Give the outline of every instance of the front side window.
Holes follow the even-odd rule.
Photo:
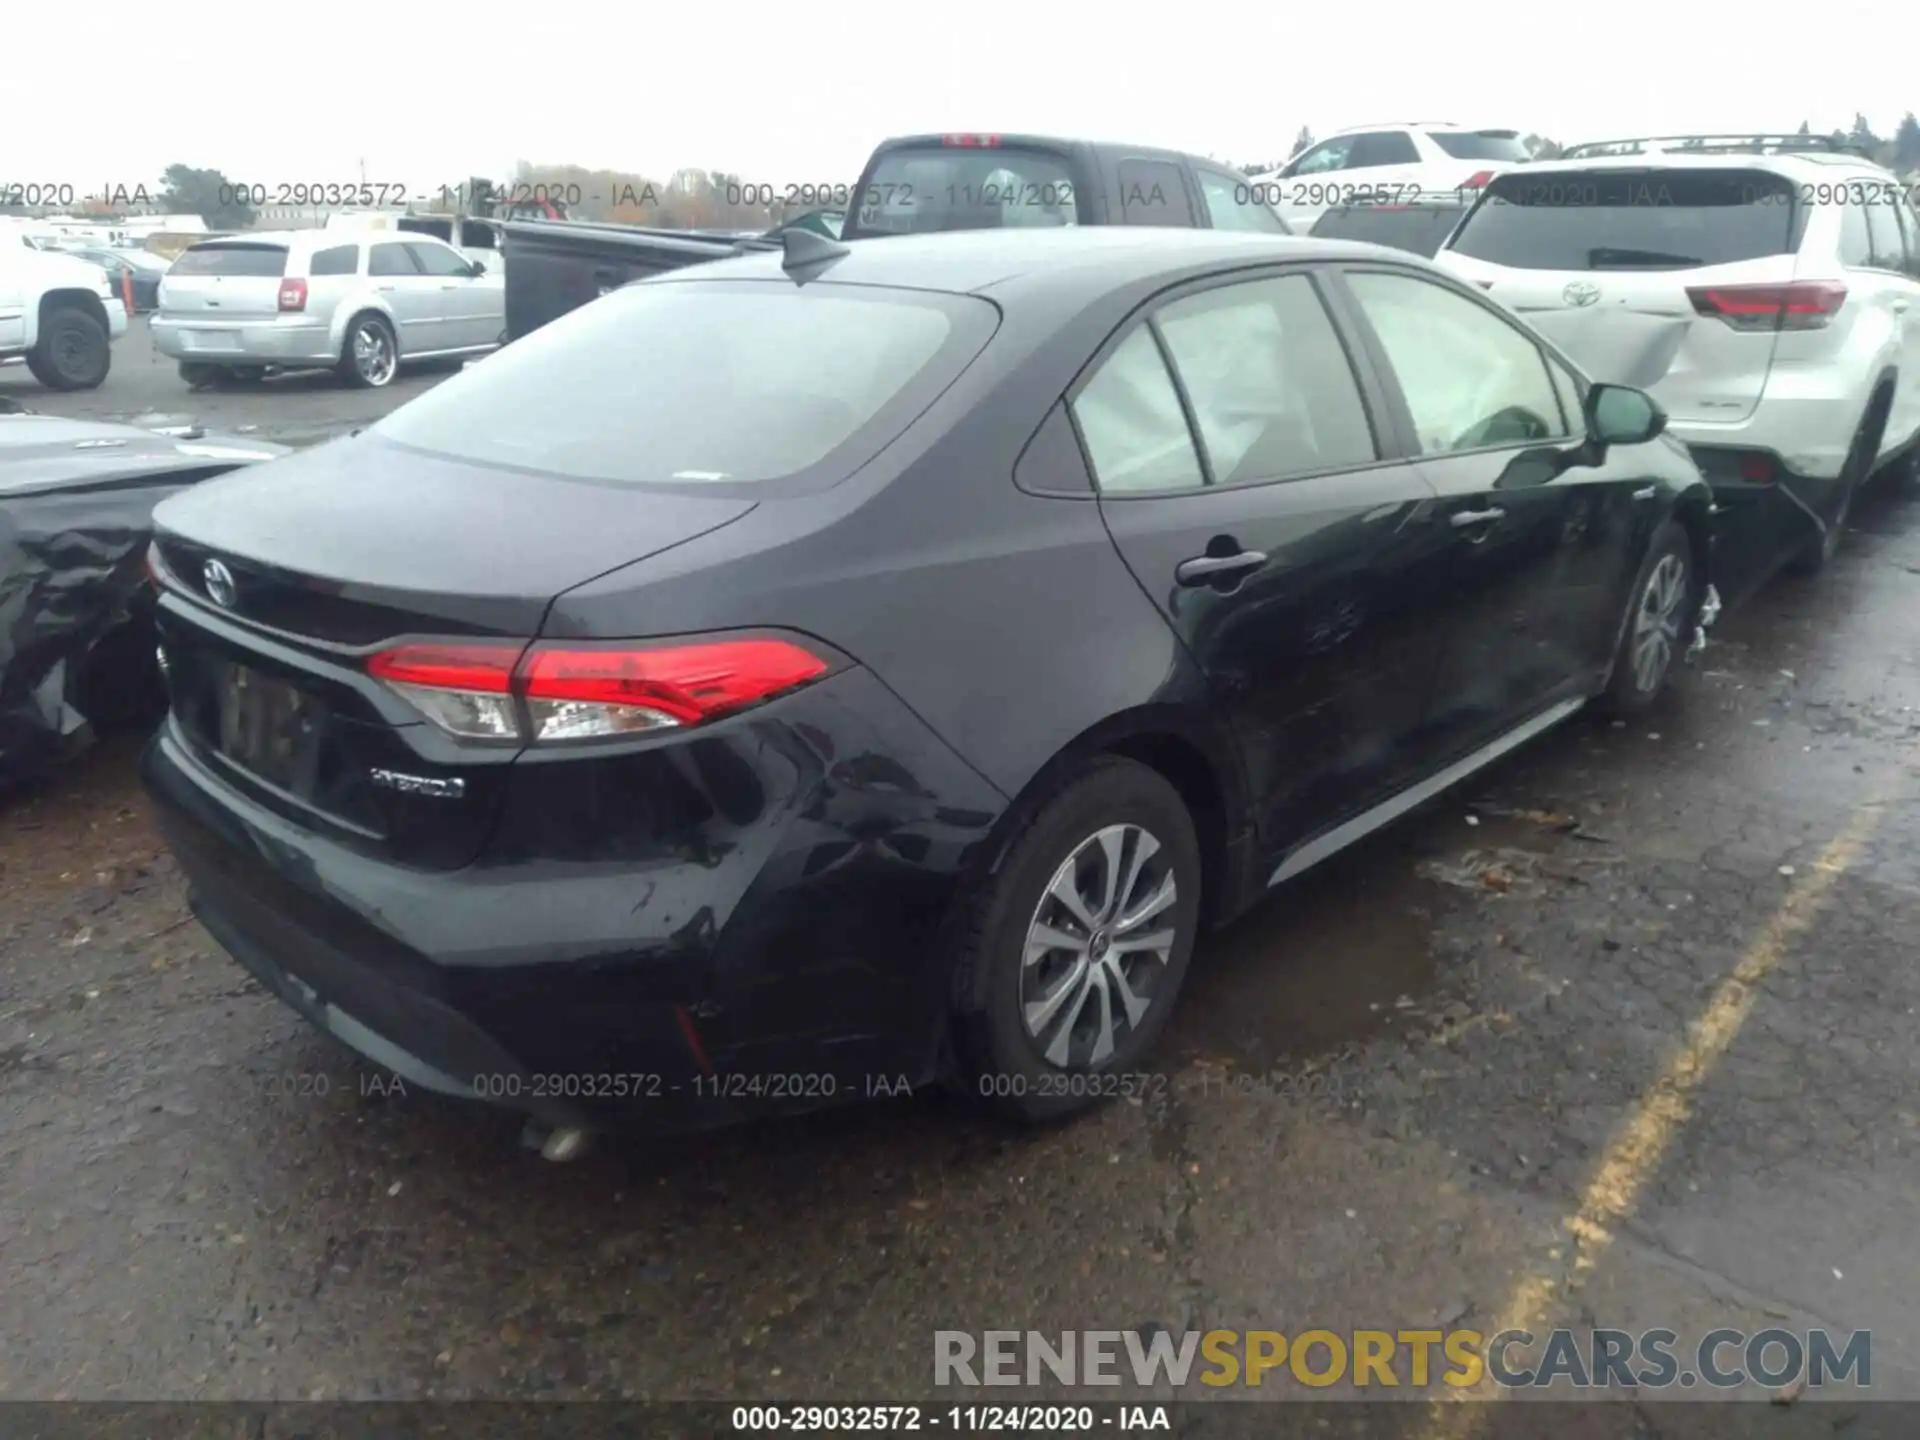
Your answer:
[[[404,244],[395,242],[377,243],[371,247],[368,272],[370,276],[389,277],[417,276],[421,273]]]
[[[440,278],[464,277],[471,275],[471,263],[449,247],[422,241],[407,242],[407,248],[423,274]]]
[[[1202,169],[1196,172],[1212,227],[1221,230],[1235,230],[1277,234],[1291,233],[1285,223],[1261,198],[1264,187],[1218,172]]]
[[[1383,346],[1412,415],[1421,454],[1436,455],[1566,437],[1574,433],[1549,374],[1542,351],[1530,337],[1482,305],[1435,282],[1408,275],[1368,272],[1348,275],[1353,293]]]
[[[1194,412],[1214,484],[1229,484],[1321,473],[1373,462],[1378,457],[1366,410],[1344,349],[1311,281],[1302,274],[1218,287],[1169,303],[1155,317]]]
[[[1284,172],[1289,176],[1300,176],[1333,172],[1345,167],[1355,137],[1343,136],[1323,142],[1307,151]]]

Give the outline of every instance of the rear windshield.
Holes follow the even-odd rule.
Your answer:
[[[856,200],[856,231],[873,235],[1020,227],[1059,227],[1081,223],[1070,164],[1064,156],[1025,149],[907,146],[883,152],[874,163]]]
[[[1466,218],[1450,248],[1461,255],[1515,268],[1562,271],[1695,268],[1792,253],[1796,246],[1796,210],[1791,182],[1770,172],[1748,169],[1640,169],[1549,172],[1515,171],[1494,178],[1482,203]]]
[[[977,355],[997,324],[997,309],[974,297],[788,282],[665,281],[623,287],[552,322],[391,413],[373,428],[393,441],[449,456],[585,479],[673,485],[773,480],[811,470],[831,458],[839,480],[895,437]]]
[[[169,270],[173,276],[281,277],[284,273],[288,252],[286,246],[253,244],[196,245],[183,252]]]
[[[1456,159],[1493,161],[1505,163],[1521,163],[1529,158],[1526,148],[1515,131],[1452,132],[1428,131],[1428,136],[1443,152]]]
[[[1311,232],[1314,236],[1374,243],[1429,257],[1436,255],[1464,212],[1464,205],[1407,207],[1357,206],[1328,210],[1315,223]]]

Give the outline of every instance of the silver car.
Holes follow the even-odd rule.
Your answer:
[[[338,229],[257,233],[199,242],[182,253],[162,280],[151,332],[159,351],[179,361],[181,377],[197,388],[227,374],[258,376],[267,368],[334,368],[347,382],[368,388],[387,385],[403,361],[483,353],[505,342],[504,284],[498,271],[431,237],[408,234],[345,236]]]

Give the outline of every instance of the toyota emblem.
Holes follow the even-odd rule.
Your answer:
[[[205,564],[202,571],[205,589],[210,599],[223,608],[231,608],[235,603],[236,589],[233,575],[223,562],[211,558]]]
[[[1571,306],[1578,308],[1590,306],[1596,303],[1600,297],[1600,289],[1595,283],[1584,281],[1576,281],[1567,285],[1562,292],[1563,299]]]

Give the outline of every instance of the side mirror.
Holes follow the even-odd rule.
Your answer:
[[[1585,415],[1589,437],[1598,445],[1634,445],[1651,441],[1665,430],[1668,420],[1666,412],[1649,394],[1632,387],[1607,383],[1596,383],[1589,389],[1585,402]]]

